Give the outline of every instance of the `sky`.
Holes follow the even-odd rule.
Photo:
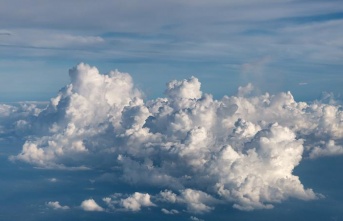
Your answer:
[[[204,220],[343,220],[343,200],[341,168],[343,161],[343,76],[343,4],[338,0],[225,1],[221,0],[145,1],[104,0],[99,2],[84,0],[38,1],[0,1],[0,218],[6,220]]]

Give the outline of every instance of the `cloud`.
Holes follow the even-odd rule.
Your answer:
[[[322,146],[315,146],[310,153],[310,158],[316,158],[324,156],[329,156],[342,155],[343,153],[343,146],[339,145],[336,145],[334,140],[330,140],[327,142],[321,142],[322,144]]]
[[[80,205],[83,210],[88,211],[104,211],[104,209],[97,204],[93,199],[87,199],[89,200],[85,200],[80,204],[82,205]]]
[[[168,210],[164,208],[163,209],[162,207],[161,212],[163,212],[164,214],[171,215],[179,214],[179,211],[174,209]]]
[[[76,35],[68,33],[57,31],[52,31],[48,32],[43,30],[16,29],[12,32],[7,31],[0,32],[0,36],[8,35],[3,40],[3,45],[20,47],[25,48],[48,49],[59,49],[63,48],[76,49],[81,47],[90,47],[99,45],[103,44],[105,40],[99,36],[86,36]]]
[[[120,193],[114,194],[108,197],[103,198],[103,200],[111,210],[118,211],[131,211],[135,212],[140,211],[142,207],[149,207],[156,206],[155,204],[151,202],[151,196],[147,193],[142,193],[136,192],[133,194],[128,196]]]
[[[322,156],[343,154],[342,147],[343,131],[342,108],[338,103],[332,102],[328,104],[322,101],[310,103],[295,101],[290,91],[273,95],[267,93],[256,95],[252,84],[240,88],[236,96],[224,96],[220,101],[201,91],[201,84],[196,77],[179,81],[171,81],[167,86],[165,97],[144,101],[142,93],[136,89],[129,74],[116,71],[103,75],[94,67],[82,63],[70,70],[69,74],[71,82],[61,90],[46,108],[40,109],[35,106],[22,108],[11,106],[1,106],[0,112],[4,117],[5,129],[22,128],[22,134],[29,134],[20,153],[9,158],[14,161],[23,161],[42,168],[73,169],[77,168],[102,169],[123,181],[137,187],[147,186],[158,192],[165,189],[158,195],[137,192],[131,195],[113,195],[103,199],[110,210],[139,211],[142,207],[155,206],[154,197],[167,205],[178,204],[185,207],[189,213],[201,213],[210,212],[219,204],[225,204],[241,210],[270,209],[275,204],[291,198],[306,200],[318,199],[318,195],[312,189],[304,187],[299,177],[292,173],[304,157],[316,158]],[[97,208],[93,199],[83,202],[85,208]]]
[[[205,221],[202,219],[200,219],[194,216],[192,216],[191,215],[190,220],[195,221]]]
[[[41,111],[42,105],[38,104],[34,102],[23,102],[12,105],[8,104],[0,104],[0,138],[2,137],[5,139],[25,139],[25,136],[30,135],[32,130],[31,126],[31,121],[38,116]]]
[[[150,200],[150,195],[146,193],[144,194],[136,192],[131,196],[125,199],[123,199],[121,200],[121,204],[125,209],[133,211],[138,211],[143,207],[156,206]]]
[[[192,99],[197,99],[201,98],[202,92],[200,91],[200,87],[201,85],[197,78],[193,77],[189,78],[191,79],[181,81],[177,81],[175,80],[168,83],[167,88],[166,94],[171,98],[176,98],[183,99],[181,98]]]
[[[214,208],[208,205],[209,204],[214,204],[219,202],[216,199],[209,195],[204,192],[196,190],[191,189],[187,188],[189,189],[182,190],[179,196],[169,190],[167,190],[160,192],[160,197],[161,195],[162,200],[171,203],[177,203],[186,204],[187,206],[187,211],[193,213],[204,213],[209,212],[214,209]]]
[[[283,2],[263,1],[256,2],[252,1],[237,2],[219,1],[168,1],[163,3],[153,0],[143,3],[135,0],[135,7],[126,5],[124,1],[106,1],[100,6],[93,2],[81,2],[79,13],[75,13],[73,9],[74,5],[67,1],[61,1],[53,4],[41,3],[39,8],[33,7],[28,3],[20,3],[23,7],[29,9],[23,14],[18,12],[15,1],[4,4],[0,10],[0,20],[3,27],[12,27],[11,29],[1,31],[5,34],[15,33],[9,36],[3,34],[2,43],[8,47],[3,47],[1,53],[6,57],[13,56],[18,59],[23,56],[44,59],[54,57],[75,60],[75,57],[92,60],[100,58],[104,59],[113,58],[134,60],[138,57],[156,62],[175,61],[196,61],[201,62],[209,60],[225,64],[229,61],[233,64],[267,55],[271,56],[277,61],[301,60],[305,62],[328,63],[340,64],[341,53],[340,51],[341,21],[333,16],[342,10],[341,5],[333,1],[319,1],[309,4],[305,1],[287,1]],[[112,13],[116,8],[121,8],[121,13]],[[64,11],[64,16],[60,17],[60,11]],[[112,30],[117,30],[113,35],[109,34]],[[327,19],[317,19],[326,16]]]
[[[282,127],[277,124],[273,124],[267,129],[259,131],[245,147],[252,145],[255,147],[249,150],[244,154],[237,152],[230,146],[223,148],[214,168],[221,178],[216,185],[219,194],[228,200],[233,199],[239,203],[234,204],[234,207],[243,210],[250,210],[258,208],[272,208],[272,204],[264,204],[260,202],[279,202],[289,197],[293,197],[306,200],[313,199],[317,197],[311,189],[305,189],[300,182],[298,177],[292,174],[294,167],[298,165],[302,157],[303,148],[301,140],[296,140],[293,132],[287,128]],[[219,175],[223,173],[223,176]]]
[[[48,179],[49,181],[50,182],[54,183],[58,181],[58,179],[56,178],[52,178]]]
[[[10,36],[14,34],[10,32],[10,31],[2,29],[0,29],[0,36]]]
[[[304,86],[309,84],[306,82],[301,82],[297,84],[300,86]]]
[[[69,206],[61,206],[59,202],[58,201],[54,201],[54,202],[51,201],[46,204],[46,205],[51,208],[55,210],[66,210],[70,209]]]
[[[142,102],[139,97],[140,93],[138,90],[134,89],[129,75],[114,71],[106,75],[100,75],[96,69],[83,64],[81,64],[76,68],[70,70],[71,84],[61,90],[58,96],[52,99],[50,105],[39,116],[33,123],[38,133],[42,134],[41,138],[35,141],[28,140],[23,147],[23,152],[15,158],[43,166],[46,166],[50,164],[54,164],[54,160],[67,154],[72,155],[80,154],[85,155],[97,149],[90,150],[85,147],[85,142],[93,143],[93,140],[84,140],[85,137],[91,138],[93,135],[99,137],[100,133],[106,136],[113,127],[120,123],[119,119],[125,106],[132,102]],[[96,140],[100,145],[92,144],[94,148],[101,148],[100,140]],[[113,141],[112,138],[109,142]]]

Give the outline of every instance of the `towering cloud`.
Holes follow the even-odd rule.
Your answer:
[[[51,168],[117,168],[111,172],[121,177],[123,181],[136,186],[147,185],[160,191],[158,195],[136,193],[120,200],[109,197],[103,199],[109,207],[119,206],[129,211],[139,211],[142,207],[153,206],[159,202],[184,205],[189,213],[202,213],[212,211],[217,203],[225,203],[241,210],[272,208],[274,203],[280,202],[290,197],[305,200],[317,199],[317,194],[303,186],[298,176],[293,175],[294,169],[304,157],[312,158],[330,155],[342,154],[343,124],[343,116],[342,107],[337,104],[327,104],[317,101],[310,104],[303,102],[296,102],[290,92],[275,95],[265,94],[254,97],[252,85],[240,88],[237,96],[225,96],[220,100],[213,99],[212,95],[202,93],[199,80],[195,77],[181,81],[173,81],[167,84],[166,97],[153,100],[143,101],[141,92],[135,88],[130,75],[116,71],[103,75],[94,67],[84,64],[80,64],[69,72],[71,83],[62,89],[44,110],[30,112],[32,117],[18,118],[14,120],[16,126],[26,128],[31,134],[23,146],[21,153],[10,159],[24,161],[40,167]],[[93,200],[83,201],[82,208],[98,208]],[[11,107],[1,106],[0,115],[11,115]],[[163,213],[175,213],[176,210],[163,209]]]

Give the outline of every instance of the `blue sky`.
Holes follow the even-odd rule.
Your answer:
[[[259,0],[228,1],[182,0],[167,1],[111,0],[35,1],[0,1],[0,190],[0,220],[185,220],[189,221],[230,220],[343,220],[343,181],[340,168],[343,161],[343,76],[343,4],[338,0]]]

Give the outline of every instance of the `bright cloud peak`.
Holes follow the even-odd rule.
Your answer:
[[[211,212],[217,204],[225,203],[241,210],[267,209],[272,208],[274,203],[278,203],[291,197],[302,200],[314,200],[319,196],[312,189],[304,187],[299,177],[292,173],[304,157],[314,158],[333,155],[343,154],[343,116],[342,107],[336,104],[296,102],[290,92],[273,95],[268,94],[254,95],[252,84],[239,88],[238,96],[225,96],[219,100],[213,99],[212,95],[203,93],[198,79],[194,77],[179,81],[174,80],[167,84],[166,97],[144,102],[142,94],[134,85],[130,74],[115,71],[105,74],[100,74],[97,68],[82,63],[70,70],[69,75],[72,81],[61,90],[45,109],[34,107],[15,108],[7,105],[0,106],[0,119],[13,130],[20,128],[21,133],[29,135],[20,153],[10,159],[23,161],[40,167],[55,168],[76,168],[80,167],[95,168],[120,168],[119,174],[124,182],[138,186],[147,185],[160,191],[161,194],[137,193],[127,196],[104,197],[104,201],[110,209],[119,208],[129,211],[139,211],[144,207],[158,206],[161,201],[163,206],[176,204],[183,205],[189,213],[200,213]],[[82,201],[81,208],[87,211],[105,211],[92,199]],[[177,214],[178,210],[162,208],[164,214]],[[60,204],[51,202],[52,207],[57,208]]]
[[[84,200],[81,204],[81,208],[86,211],[96,211],[101,212],[99,211],[104,211],[104,209],[97,204],[93,199],[87,199],[89,200]]]

